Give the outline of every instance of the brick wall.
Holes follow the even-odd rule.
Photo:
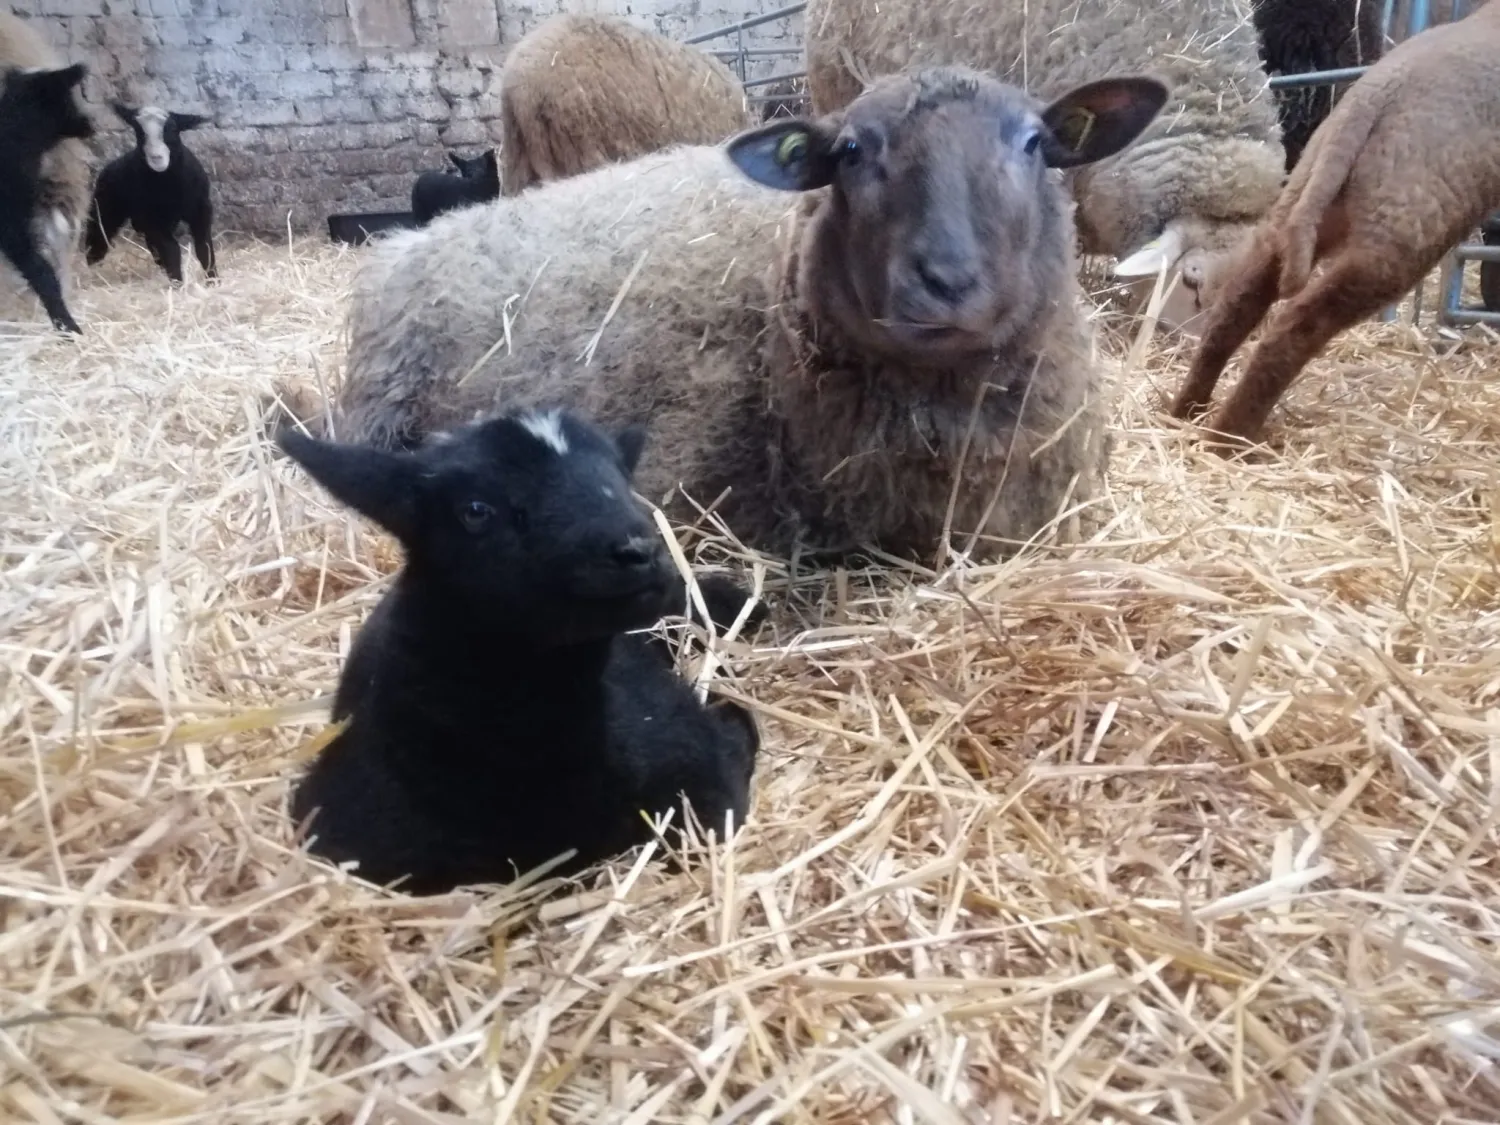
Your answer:
[[[91,65],[84,97],[97,108],[101,155],[114,156],[132,144],[128,130],[104,107],[111,98],[210,115],[215,123],[188,135],[188,143],[213,175],[220,230],[265,234],[284,234],[289,218],[294,230],[321,229],[329,212],[405,210],[416,171],[445,166],[444,147],[468,153],[498,140],[498,79],[508,47],[545,17],[562,10],[623,15],[639,25],[681,38],[785,6],[790,0],[318,0],[12,0],[15,14],[35,20],[45,37],[69,60]],[[746,32],[747,47],[800,44],[800,15]],[[797,58],[754,59],[752,76],[800,68]],[[704,48],[732,47],[732,36]]]

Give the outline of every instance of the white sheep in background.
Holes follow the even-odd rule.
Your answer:
[[[507,56],[501,81],[502,191],[510,196],[536,183],[576,175],[606,163],[626,160],[677,144],[708,144],[724,140],[751,123],[743,86],[726,66],[700,49],[639,28],[620,18],[586,15],[561,15],[546,21],[520,40]]]

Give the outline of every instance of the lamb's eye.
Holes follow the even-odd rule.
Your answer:
[[[459,517],[466,530],[472,533],[479,532],[485,528],[494,514],[494,508],[485,502],[477,500],[471,500],[461,505],[459,509]]]
[[[1027,156],[1034,155],[1038,150],[1042,139],[1040,130],[1033,130],[1026,138],[1023,144],[1023,151]]]
[[[842,142],[839,148],[839,157],[847,164],[853,165],[859,162],[863,154],[863,150],[857,139],[849,138]]]

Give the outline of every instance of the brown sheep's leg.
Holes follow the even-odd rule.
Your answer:
[[[1261,244],[1250,258],[1227,280],[1221,293],[1209,311],[1208,320],[1189,372],[1171,408],[1171,416],[1180,419],[1194,418],[1205,410],[1228,361],[1260,322],[1276,298],[1278,258]]]
[[[1404,292],[1419,274],[1391,276],[1389,264],[1376,255],[1340,255],[1300,293],[1286,303],[1271,322],[1255,350],[1242,379],[1207,428],[1218,433],[1250,441],[1256,440],[1270,411],[1302,370],[1339,332],[1372,315]]]

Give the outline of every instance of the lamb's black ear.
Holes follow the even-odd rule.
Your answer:
[[[137,123],[137,110],[118,100],[113,100],[110,104],[113,111],[124,123],[133,126]]]
[[[1112,156],[1134,142],[1156,117],[1170,95],[1167,86],[1153,77],[1127,76],[1094,81],[1080,86],[1061,96],[1043,111],[1042,116],[1050,135],[1046,137],[1043,149],[1047,165],[1056,168],[1066,168],[1092,163]]]
[[[197,114],[172,112],[170,116],[179,132],[189,131],[208,123],[210,119],[206,116]]]
[[[753,181],[775,189],[800,192],[818,189],[831,183],[838,165],[833,151],[838,130],[828,121],[813,121],[803,118],[776,119],[765,125],[745,131],[725,142],[727,155],[743,174]]]
[[[409,542],[417,527],[417,482],[419,470],[415,458],[409,454],[391,453],[364,446],[328,442],[310,437],[289,426],[277,433],[277,444],[336,499],[376,522],[405,543]]]
[[[627,476],[633,475],[637,467],[648,437],[647,427],[640,425],[628,425],[615,435],[615,441]]]
[[[454,167],[461,173],[467,170],[465,160],[453,152],[448,152],[447,157]]]

